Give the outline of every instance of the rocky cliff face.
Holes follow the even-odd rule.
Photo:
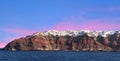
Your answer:
[[[120,51],[120,32],[118,31],[61,31],[61,32],[53,30],[49,30],[51,31],[45,32],[35,33],[32,35],[17,39],[13,40],[12,42],[8,43],[4,49],[7,50],[14,50],[12,51],[17,50],[63,50],[68,51],[66,50],[79,51]]]

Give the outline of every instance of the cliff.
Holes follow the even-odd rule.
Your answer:
[[[39,32],[35,33],[32,35],[27,36],[22,38],[16,39],[6,45],[4,49],[7,50],[13,50],[11,51],[18,50],[43,50],[47,51],[45,50],[50,50],[54,51],[56,50],[60,50],[69,51],[67,50],[76,51],[120,51],[120,32],[118,31],[87,31],[83,30],[79,31],[61,31],[49,30],[51,31],[43,32]]]

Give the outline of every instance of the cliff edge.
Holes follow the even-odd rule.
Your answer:
[[[17,51],[18,50],[37,50],[44,51],[42,50],[46,51],[48,50],[54,51],[59,50],[70,51],[68,50],[75,51],[120,51],[120,31],[91,31],[87,30],[71,31],[64,31],[48,30],[50,31],[42,32],[37,32],[32,35],[31,35],[17,39],[14,40],[6,45],[4,49],[7,50]]]

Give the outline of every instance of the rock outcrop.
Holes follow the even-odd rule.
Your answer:
[[[55,51],[58,50],[62,50],[69,51],[67,50],[76,51],[120,51],[120,32],[118,31],[64,31],[58,32],[60,31],[50,30],[52,31],[45,32],[35,33],[32,35],[17,39],[14,40],[6,45],[4,49],[7,50],[13,50],[11,51],[18,50],[39,50],[41,51],[46,50],[44,51],[49,50]]]

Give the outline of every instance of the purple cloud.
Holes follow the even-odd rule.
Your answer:
[[[120,7],[118,6],[114,6],[116,7],[108,7],[96,8],[84,8],[85,11],[120,11]]]
[[[90,20],[79,24],[74,22],[75,21],[71,22],[67,21],[69,22],[61,22],[57,24],[53,27],[53,29],[58,30],[119,30],[120,29],[120,25],[115,23],[106,22],[102,22],[99,20]],[[102,21],[103,21],[103,20],[102,19]]]

